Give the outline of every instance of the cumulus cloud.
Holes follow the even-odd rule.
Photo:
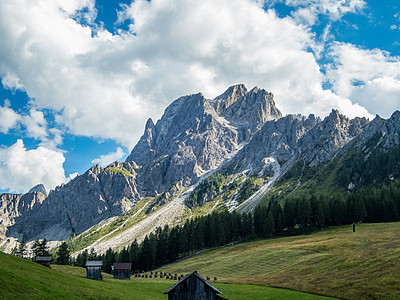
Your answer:
[[[16,126],[18,121],[20,120],[20,116],[11,108],[10,107],[10,103],[7,99],[4,104],[4,106],[0,106],[0,132],[6,134],[4,133],[8,133],[8,131]]]
[[[190,0],[139,0],[125,6],[119,16],[119,21],[132,19],[129,30],[114,35],[100,26],[93,25],[96,13],[93,1],[16,0],[11,3],[6,1],[0,1],[0,75],[9,88],[24,89],[37,109],[49,109],[55,113],[55,119],[59,128],[66,128],[72,134],[92,137],[109,138],[131,149],[142,133],[146,118],[159,118],[166,105],[179,96],[200,91],[209,97],[214,97],[233,84],[244,83],[250,88],[257,85],[274,93],[278,107],[286,113],[314,113],[325,116],[332,108],[347,107],[350,111],[355,108],[349,100],[321,88],[324,77],[311,50],[317,47],[313,34],[308,27],[297,23],[290,18],[279,19],[273,10],[265,11],[259,1],[241,0],[200,1]],[[316,5],[318,10],[338,16],[362,6],[364,2],[360,0],[346,1],[310,1],[308,6]],[[40,122],[41,116],[35,114],[36,127],[31,127],[30,135],[38,137],[45,135],[45,124]],[[292,5],[298,5],[298,1],[291,1]]]
[[[26,149],[22,140],[18,140],[15,144],[7,148],[0,149],[0,189],[9,190],[12,192],[17,192],[22,193],[26,192],[32,187],[40,183],[44,184],[47,190],[52,189],[57,185],[66,181],[64,173],[63,164],[65,159],[62,153],[42,147],[41,146],[35,149],[29,150]]]
[[[115,152],[110,152],[110,153],[106,155],[102,155],[98,158],[95,159],[90,162],[94,164],[98,164],[103,167],[104,167],[115,161],[117,161],[124,157],[125,153],[122,149],[121,147],[118,147]]]
[[[327,72],[328,77],[336,94],[342,97],[350,99],[355,103],[358,103],[370,111],[385,117],[389,117],[394,110],[399,109],[400,97],[400,57],[393,57],[388,53],[379,49],[368,50],[362,49],[350,44],[342,43],[336,43],[331,49],[334,62]]]
[[[326,15],[330,19],[334,21],[342,18],[345,14],[358,12],[365,8],[368,4],[362,0],[340,0],[342,1],[334,0],[272,0],[273,3],[284,3],[288,6],[294,7],[296,8],[292,14],[295,20],[300,23],[305,23],[309,25],[312,25],[316,23],[319,15]]]
[[[26,137],[41,141],[40,144],[47,148],[56,150],[56,149],[63,141],[61,130],[56,128],[49,128],[43,112],[32,108],[26,113],[19,114],[10,107],[10,101],[5,99],[4,106],[0,106],[0,132],[6,134],[12,129],[18,128],[22,134],[24,132]]]

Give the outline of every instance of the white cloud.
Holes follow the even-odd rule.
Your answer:
[[[22,140],[18,140],[15,144],[7,148],[0,149],[0,189],[8,189],[12,192],[18,192],[22,193],[26,192],[32,187],[39,183],[43,183],[47,190],[52,189],[66,180],[64,173],[63,164],[65,159],[62,153],[39,146],[37,149],[28,150],[26,149]]]
[[[285,113],[314,113],[324,116],[333,108],[346,107],[350,110],[355,108],[347,100],[321,88],[324,77],[314,56],[309,49],[317,49],[313,34],[308,27],[297,23],[289,18],[279,19],[273,10],[264,11],[260,2],[247,0],[155,0],[149,1],[139,0],[126,7],[118,18],[133,20],[129,31],[114,35],[100,27],[82,25],[76,21],[85,19],[87,24],[92,24],[96,13],[93,1],[17,0],[10,2],[0,0],[0,74],[9,87],[24,88],[37,110],[49,109],[55,112],[59,128],[67,128],[71,134],[112,139],[131,149],[142,133],[145,122],[148,117],[158,118],[167,104],[179,96],[200,91],[209,97],[214,97],[233,84],[244,83],[250,88],[256,85],[265,88],[274,93],[277,104]],[[364,0],[345,1],[309,0],[308,5],[317,7],[317,13],[329,12],[334,17],[362,7]],[[28,131],[31,136],[45,139],[46,125],[40,122],[40,115],[30,116],[35,121]],[[300,5],[298,1],[290,1],[294,5]]]
[[[19,89],[20,90],[24,90],[23,86],[20,82],[19,78],[14,74],[10,73],[6,73],[2,78],[1,82],[4,88],[14,91]]]
[[[26,126],[28,137],[31,137],[35,139],[46,139],[48,135],[47,132],[47,121],[45,120],[43,112],[35,110],[36,109],[30,109],[29,114],[30,115],[23,116],[22,119],[22,123]]]
[[[333,85],[333,89],[340,97],[351,99],[353,103],[358,103],[370,111],[385,117],[390,117],[393,111],[400,108],[400,57],[393,57],[388,53],[378,49],[368,50],[361,49],[351,44],[337,43],[332,49],[332,56],[334,60],[333,66],[328,70],[327,75]]]
[[[123,148],[118,147],[115,152],[112,152],[106,155],[102,155],[98,158],[95,159],[90,162],[94,164],[98,164],[103,167],[104,167],[115,161],[117,161],[124,157],[125,153],[122,149]]]
[[[10,102],[6,99],[4,106],[0,106],[0,132],[3,133],[8,133],[9,130],[15,127],[20,119],[20,116],[11,108],[10,107]]]
[[[287,5],[297,8],[292,14],[295,20],[299,23],[305,23],[309,25],[312,25],[316,23],[319,15],[324,15],[328,16],[331,20],[335,21],[341,19],[345,14],[359,12],[367,6],[366,2],[362,0],[294,0],[277,0],[273,2],[283,2]]]
[[[392,30],[396,30],[397,29],[397,25],[393,24],[390,26],[391,31]]]
[[[11,108],[9,100],[5,100],[4,107],[0,106],[0,132],[7,134],[11,129],[18,128],[21,132],[25,132],[25,136],[37,140],[41,141],[41,146],[51,149],[60,151],[56,149],[58,145],[62,144],[63,140],[61,130],[54,128],[49,128],[43,112],[35,109],[31,108],[27,114],[19,114]]]

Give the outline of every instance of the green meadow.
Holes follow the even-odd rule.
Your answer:
[[[267,240],[261,239],[255,240],[201,253],[177,263],[162,267],[160,271],[183,274],[196,270],[200,273],[211,278],[217,277],[217,282],[254,284],[278,287],[348,299],[400,299],[400,223],[380,223],[378,224],[364,224],[356,225],[356,232],[352,233],[352,226],[333,227],[306,235],[276,238]]]
[[[52,270],[29,261],[2,253],[0,253],[0,285],[1,283],[0,296],[1,299],[168,299],[163,293],[176,282],[172,280],[162,279],[149,279],[132,277],[131,280],[119,280],[113,279],[111,275],[103,273],[103,280],[98,281],[85,278],[86,272],[84,268],[68,266],[62,266],[52,265]],[[306,300],[323,299],[329,298],[283,289],[272,288],[263,285],[214,283],[217,288],[223,292],[223,297],[230,299],[302,299]]]
[[[213,250],[205,251],[176,263],[171,264],[157,270],[174,274],[186,274],[196,270],[204,277],[210,276],[210,282],[223,292],[222,296],[228,299],[329,299],[320,295],[351,299],[400,299],[400,223],[358,224],[353,234],[351,226],[333,227],[307,235],[269,239],[258,239]],[[177,281],[164,279],[137,278],[132,275],[131,280],[114,280],[111,275],[103,274],[104,278],[101,282],[87,279],[85,269],[77,267],[52,265],[52,269],[46,268],[32,262],[5,254],[0,252],[0,299],[168,299],[163,293]]]

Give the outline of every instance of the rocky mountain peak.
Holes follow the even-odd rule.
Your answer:
[[[223,94],[222,94],[216,97],[212,102],[217,113],[219,114],[241,98],[245,96],[248,91],[244,84],[240,84],[229,87]]]
[[[37,185],[31,188],[28,192],[28,193],[32,193],[39,192],[45,195],[47,195],[47,192],[43,184],[37,184]]]
[[[398,110],[397,110],[391,115],[390,119],[397,121],[399,121],[400,119],[400,111]]]
[[[249,132],[253,134],[257,131],[268,121],[281,118],[282,114],[277,108],[273,98],[273,94],[266,91],[266,90],[255,87],[240,98],[226,109],[221,112],[221,116],[232,123],[233,125],[246,127]]]

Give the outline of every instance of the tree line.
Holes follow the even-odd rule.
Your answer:
[[[253,216],[251,213],[245,214],[222,212],[215,212],[209,215],[189,220],[182,226],[171,226],[158,227],[155,231],[146,236],[143,241],[139,244],[136,239],[132,244],[124,248],[119,251],[115,251],[110,248],[102,255],[97,255],[92,249],[90,252],[86,250],[79,254],[73,264],[84,267],[86,260],[103,260],[103,270],[106,272],[111,272],[111,265],[115,262],[132,262],[132,272],[138,272],[147,271],[193,253],[200,250],[225,245],[232,242],[241,240],[254,235],[254,229]]]
[[[308,232],[315,228],[324,228],[330,226],[342,225],[360,222],[366,222],[371,223],[400,221],[400,181],[394,181],[388,185],[384,185],[379,188],[371,187],[359,189],[358,191],[344,194],[340,193],[331,195],[315,195],[299,197],[289,197],[285,199],[282,206],[276,199],[271,199],[268,205],[259,206],[255,209],[254,214],[255,234],[261,236],[267,237],[273,235],[289,234],[295,231]]]
[[[259,205],[253,213],[218,212],[188,220],[184,225],[158,227],[155,231],[147,235],[141,243],[136,240],[130,245],[118,251],[110,249],[100,256],[92,249],[83,251],[75,258],[70,258],[67,244],[63,242],[56,252],[56,263],[63,264],[70,264],[84,267],[87,260],[103,260],[103,270],[110,273],[112,264],[116,262],[132,262],[132,272],[147,271],[194,253],[203,249],[218,247],[251,237],[269,237],[280,235],[288,235],[308,232],[317,228],[349,224],[356,222],[381,222],[400,221],[400,180],[378,188],[364,188],[350,193],[327,195],[295,197],[290,197],[278,202],[278,199],[271,199],[267,205]],[[43,249],[43,242],[37,241],[38,249]]]

